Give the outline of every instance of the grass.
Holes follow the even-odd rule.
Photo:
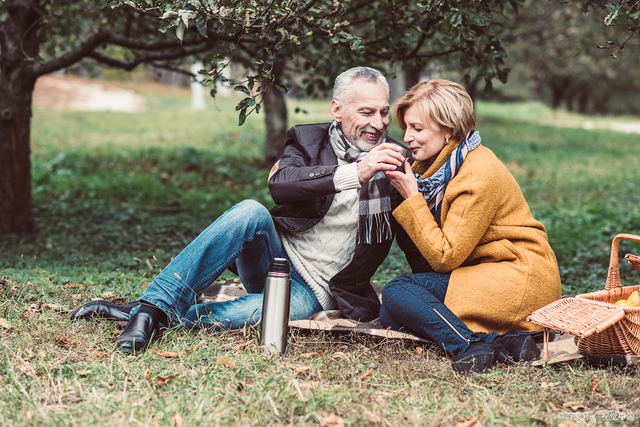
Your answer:
[[[435,347],[359,336],[293,332],[286,358],[267,359],[256,349],[257,329],[218,333],[172,328],[151,349],[180,356],[166,357],[150,350],[137,358],[114,352],[112,342],[122,329],[105,321],[71,323],[66,320],[70,309],[96,296],[118,301],[134,299],[171,258],[223,211],[244,198],[254,198],[268,206],[273,205],[265,186],[268,171],[261,168],[263,116],[252,116],[241,129],[233,112],[234,100],[220,99],[200,113],[188,110],[189,92],[139,83],[135,88],[146,95],[148,110],[134,114],[34,110],[32,131],[33,192],[39,232],[36,236],[0,236],[0,426],[64,426],[321,425],[332,413],[341,417],[346,425],[450,426],[478,416],[477,426],[558,425],[568,417],[595,416],[588,425],[638,425],[640,410],[638,368],[592,367],[577,361],[540,368],[502,365],[483,374],[462,376],[452,372],[447,356]],[[564,295],[603,289],[612,239],[619,231],[640,234],[640,196],[636,184],[640,168],[634,156],[639,137],[613,132],[555,127],[540,120],[555,115],[537,104],[505,105],[478,103],[479,126],[484,142],[505,162],[519,182],[536,218],[545,224],[560,264]],[[291,114],[290,124],[329,119],[327,101],[290,101],[290,112],[298,105],[309,114]],[[406,263],[396,247],[374,277],[380,284],[406,271]],[[621,266],[624,285],[638,284],[640,276],[623,262]],[[635,421],[606,421],[611,414],[634,414]],[[640,253],[638,244],[622,243],[621,252]],[[394,126],[392,136],[402,138],[401,132]]]

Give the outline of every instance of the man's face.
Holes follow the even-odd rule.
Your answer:
[[[389,123],[389,106],[388,97],[384,87],[379,82],[373,83],[361,79],[357,79],[352,82],[350,90],[350,101],[342,107],[336,100],[332,101],[332,114],[335,121],[339,123],[346,138],[355,146],[363,151],[369,151],[380,143],[382,139],[386,136]]]

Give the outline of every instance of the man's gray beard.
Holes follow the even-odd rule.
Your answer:
[[[352,138],[352,136],[345,133],[345,136],[350,143],[363,152],[368,152],[380,144],[382,140],[386,137],[388,133],[388,129],[385,129],[380,137],[376,143],[370,143],[365,141],[359,136],[356,138]]]

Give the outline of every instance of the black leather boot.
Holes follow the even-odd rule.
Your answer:
[[[526,362],[538,359],[540,356],[540,351],[531,335],[525,332],[518,330],[510,330],[497,338],[494,342],[503,346],[515,362],[524,361]]]
[[[73,311],[70,316],[70,320],[74,321],[82,319],[89,320],[95,317],[98,317],[111,320],[124,321],[129,321],[129,314],[132,309],[141,303],[138,301],[133,301],[123,305],[114,304],[105,300],[95,300],[84,304]]]
[[[149,344],[158,334],[161,323],[167,323],[168,320],[166,315],[160,308],[143,303],[137,313],[130,318],[125,328],[116,341],[122,351],[126,353],[138,353],[145,349]]]

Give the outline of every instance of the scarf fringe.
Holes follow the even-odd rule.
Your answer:
[[[393,235],[389,212],[381,212],[379,213],[359,216],[359,224],[358,243],[369,244],[378,244],[392,239]]]

